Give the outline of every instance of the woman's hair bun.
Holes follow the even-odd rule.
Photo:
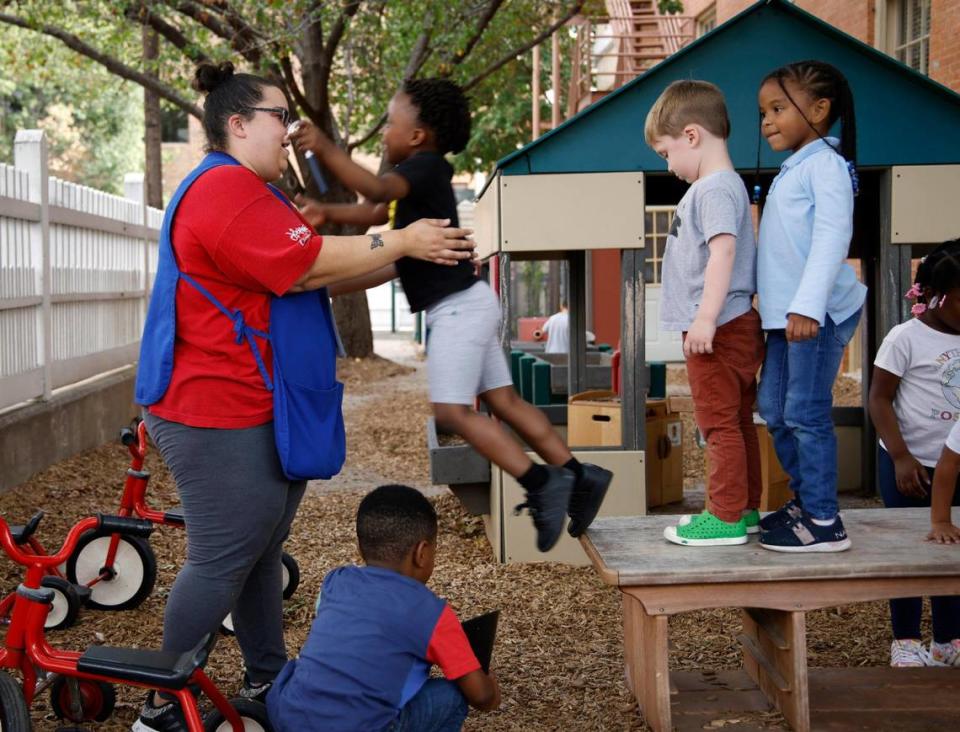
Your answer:
[[[232,77],[234,73],[234,67],[231,62],[227,61],[217,65],[210,63],[204,63],[198,66],[196,70],[192,86],[197,91],[205,93],[209,93]]]

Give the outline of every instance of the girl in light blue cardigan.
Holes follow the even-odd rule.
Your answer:
[[[831,415],[832,389],[845,347],[857,327],[866,291],[846,261],[852,234],[854,198],[858,185],[855,169],[856,145],[853,95],[845,78],[836,68],[820,61],[801,61],[776,69],[763,80],[759,93],[761,132],[774,151],[792,150],[769,188],[760,223],[758,251],[758,290],[762,327],[767,333],[767,348],[758,391],[759,412],[767,423],[779,461],[789,476],[794,497],[781,509],[761,520],[761,545],[768,549],[787,552],[828,552],[845,550],[851,546],[838,512],[836,439]],[[840,123],[840,139],[826,136],[836,121]]]

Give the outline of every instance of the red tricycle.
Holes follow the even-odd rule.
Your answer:
[[[99,531],[85,536],[67,562],[66,575],[70,581],[81,585],[94,583],[88,606],[101,609],[118,610],[138,606],[152,590],[156,575],[156,559],[153,551],[147,541],[129,542],[125,545],[121,537]],[[172,508],[164,511],[153,509],[147,504],[146,493],[150,474],[144,467],[147,451],[146,427],[142,420],[136,418],[131,427],[121,430],[120,441],[128,448],[131,458],[117,515],[124,517],[135,516],[155,524],[182,528],[185,524],[182,509]],[[282,556],[283,572],[283,596],[286,600],[295,592],[300,580],[299,568],[294,558],[284,552]],[[233,630],[229,615],[222,626],[225,633]]]
[[[154,524],[139,519],[99,515],[82,520],[72,527],[59,551],[51,555],[27,552],[5,520],[0,516],[0,545],[10,558],[26,568],[24,581],[20,584],[0,654],[0,730],[18,732],[30,730],[29,707],[38,693],[50,687],[52,708],[56,715],[71,722],[103,721],[111,715],[115,701],[114,682],[160,691],[176,698],[182,709],[190,732],[219,731],[270,730],[265,707],[261,703],[239,698],[228,702],[202,670],[216,637],[211,633],[189,652],[177,653],[93,645],[83,653],[54,649],[47,643],[44,633],[44,622],[54,600],[54,590],[41,586],[45,573],[70,557],[86,532],[144,538],[152,532]],[[193,689],[199,689],[213,704],[214,710],[202,719]],[[7,669],[19,672],[23,684],[17,682]],[[36,530],[39,519],[35,517],[31,530]]]

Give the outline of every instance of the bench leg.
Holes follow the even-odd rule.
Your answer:
[[[656,732],[671,732],[671,717],[668,658],[668,617],[664,615],[649,615],[639,600],[624,592],[623,597],[624,647],[627,682],[638,702],[648,725]]]
[[[782,714],[795,732],[810,732],[808,680],[806,653],[805,612],[796,612],[751,608],[744,608],[742,612],[743,622],[743,632],[738,638],[744,649],[744,668],[770,701]]]

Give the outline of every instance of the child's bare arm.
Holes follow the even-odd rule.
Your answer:
[[[939,543],[960,543],[960,529],[951,522],[951,505],[960,469],[960,455],[946,446],[942,450],[933,479],[931,503],[931,531],[927,534],[927,539]]]
[[[391,264],[384,267],[364,275],[346,280],[340,281],[328,286],[328,294],[333,297],[371,288],[380,285],[397,277],[397,273],[395,264]]]
[[[926,470],[909,451],[903,439],[893,407],[893,403],[900,381],[900,377],[879,367],[874,367],[872,376],[868,403],[870,416],[878,433],[895,465],[898,490],[905,495],[920,498],[926,497],[929,481]]]
[[[313,125],[305,121],[291,137],[298,150],[311,150],[322,159],[327,168],[342,182],[349,188],[361,194],[372,202],[387,202],[404,198],[409,194],[409,184],[405,178],[394,173],[388,173],[378,176],[354,162],[348,154]]]
[[[336,203],[323,203],[299,194],[294,200],[299,208],[301,213],[314,228],[318,228],[325,223],[360,225],[368,227],[386,224],[389,218],[388,209],[388,204],[382,203],[363,202],[354,204]]]
[[[498,680],[493,672],[485,673],[479,669],[456,680],[469,705],[481,711],[491,711],[496,709],[500,706],[501,698]]]
[[[708,243],[710,253],[705,272],[703,293],[696,317],[689,329],[683,346],[685,355],[710,353],[714,352],[712,345],[716,329],[716,323],[728,293],[736,252],[736,238],[728,233],[712,237]]]

